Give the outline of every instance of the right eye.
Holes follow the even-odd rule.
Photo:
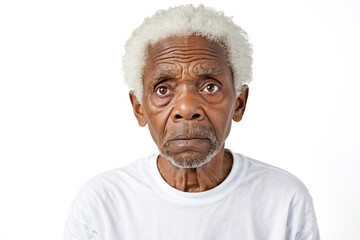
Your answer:
[[[163,86],[159,86],[156,90],[156,93],[160,96],[165,96],[169,94],[170,92],[170,91],[167,87]]]

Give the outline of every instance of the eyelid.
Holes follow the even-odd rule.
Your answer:
[[[222,82],[215,76],[206,76],[206,81],[212,81],[217,83],[215,84],[222,86]]]
[[[156,81],[153,86],[153,91],[157,91],[155,90],[161,85],[165,83],[168,79],[157,79],[154,81]]]
[[[222,84],[219,80],[209,77],[204,81],[202,82],[200,86],[201,86],[200,89],[204,89],[207,85],[212,84],[213,84],[219,87],[220,88],[222,88],[223,85]]]

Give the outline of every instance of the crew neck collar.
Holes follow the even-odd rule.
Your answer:
[[[151,174],[155,184],[153,189],[158,192],[162,197],[168,200],[177,204],[189,206],[196,206],[200,205],[209,204],[220,200],[224,198],[233,192],[240,184],[245,174],[247,164],[244,164],[244,158],[242,155],[234,153],[231,150],[227,149],[233,156],[233,162],[231,170],[229,174],[222,183],[215,187],[206,191],[200,192],[184,192],[177,189],[169,185],[162,177],[157,167],[157,161],[158,155],[153,155],[148,158],[149,161]]]

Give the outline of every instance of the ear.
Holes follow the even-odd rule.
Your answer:
[[[236,122],[242,121],[241,120],[245,111],[247,101],[248,97],[249,90],[248,86],[244,85],[242,89],[241,93],[236,100],[236,105],[235,110],[233,116],[233,120]]]
[[[132,105],[134,114],[137,120],[138,120],[138,124],[142,127],[144,127],[147,123],[147,122],[144,115],[143,109],[141,105],[137,99],[135,95],[131,90],[129,93],[129,97]]]

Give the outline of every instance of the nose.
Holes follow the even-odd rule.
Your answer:
[[[188,90],[181,93],[180,92],[180,96],[175,99],[174,103],[174,107],[172,113],[172,121],[177,122],[185,120],[194,120],[198,121],[203,119],[204,115],[204,113],[201,104],[201,99],[198,98],[194,92]]]

